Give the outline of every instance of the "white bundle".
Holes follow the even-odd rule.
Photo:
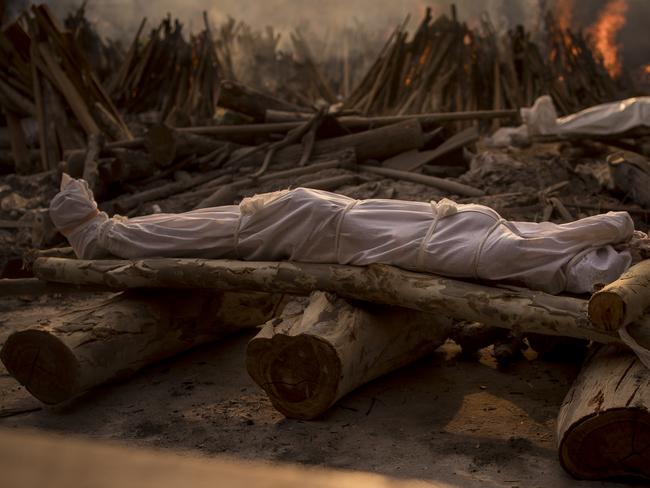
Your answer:
[[[180,214],[157,214],[129,219],[112,217],[99,213],[85,182],[64,177],[60,193],[52,201],[50,212],[56,226],[64,231],[79,258],[94,258],[107,254],[130,259],[153,257],[231,258],[266,261],[289,260],[299,262],[365,265],[380,263],[452,277],[497,281],[504,280],[551,293],[566,291],[577,293],[591,292],[595,285],[611,282],[629,268],[632,259],[629,250],[617,250],[612,246],[630,241],[634,231],[632,219],[626,212],[614,212],[590,217],[566,224],[510,222],[503,219],[492,209],[479,205],[461,205],[448,200],[428,203],[378,199],[358,200],[327,192],[302,188],[261,195],[242,201],[241,205],[202,209]]]
[[[491,145],[501,147],[512,144],[516,138],[525,138],[536,135],[555,135],[559,136],[582,135],[603,135],[620,134],[639,127],[650,127],[650,97],[646,96],[630,98],[623,100],[593,106],[573,114],[558,118],[551,96],[545,95],[538,98],[531,108],[522,108],[520,112],[524,123],[518,127],[505,127],[496,131],[490,139]]]

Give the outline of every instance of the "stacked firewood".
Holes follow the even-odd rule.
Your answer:
[[[183,37],[182,25],[168,16],[141,42],[141,37],[145,21],[141,25],[127,53],[126,58],[116,74],[108,83],[109,90],[116,103],[127,112],[136,113],[151,111],[158,111],[162,120],[177,112],[189,119],[190,114],[198,120],[209,120],[214,116],[220,67],[211,33],[207,28],[197,35],[191,35],[189,41]]]
[[[5,110],[17,172],[29,172],[33,170],[20,120],[25,117],[36,117],[41,161],[40,167],[44,170],[56,168],[65,150],[83,147],[88,137],[102,133],[112,140],[130,138],[131,134],[79,47],[45,4],[34,7],[5,29],[0,35],[0,71],[0,104]]]
[[[550,93],[561,113],[571,113],[591,105],[613,100],[621,95],[620,90],[594,54],[583,35],[561,30],[551,16],[547,19],[548,47],[531,42],[531,34],[520,27],[502,36],[494,32],[488,21],[484,21],[481,29],[472,29],[465,24],[444,15],[434,20],[429,10],[411,40],[404,26],[395,30],[364,79],[345,102],[346,106],[368,114],[399,114],[432,111],[453,111],[514,108],[531,105],[536,98]]]

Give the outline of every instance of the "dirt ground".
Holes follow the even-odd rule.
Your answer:
[[[498,369],[488,350],[479,359],[461,359],[454,344],[445,345],[432,356],[372,382],[347,396],[321,420],[308,422],[286,419],[273,409],[265,394],[249,379],[244,366],[245,348],[254,330],[149,367],[127,381],[99,388],[65,405],[47,408],[35,399],[1,368],[0,373],[0,427],[28,428],[91,438],[121,441],[131,445],[182,451],[189,455],[228,455],[243,459],[315,465],[384,474],[394,477],[442,482],[457,486],[518,487],[613,486],[617,484],[575,481],[563,472],[557,459],[554,436],[555,419],[562,400],[580,366],[580,359],[551,363],[534,358],[533,353],[505,370]],[[0,345],[12,331],[30,326],[50,315],[80,307],[100,298],[101,294],[80,293],[62,296],[0,298]]]

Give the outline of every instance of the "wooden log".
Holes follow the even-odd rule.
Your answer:
[[[224,170],[216,170],[195,176],[186,180],[172,182],[152,189],[120,197],[103,203],[99,206],[107,211],[114,211],[125,212],[134,208],[143,203],[159,199],[163,199],[175,194],[186,191],[199,185],[211,181],[217,184],[223,184],[231,181],[232,175],[224,174]]]
[[[648,210],[650,207],[650,162],[645,158],[637,154],[628,152],[610,156],[608,159],[611,175],[615,186],[632,200]]]
[[[133,290],[113,297],[79,312],[52,317],[37,326],[11,334],[0,351],[0,358],[9,372],[37,398],[47,404],[55,404],[68,400],[93,387],[111,380],[125,378],[142,367],[246,327],[259,326],[271,317],[280,298],[269,294],[225,293],[210,291],[155,291]]]
[[[405,171],[415,171],[432,162],[450,153],[478,140],[479,136],[478,131],[474,126],[456,134],[435,149],[427,151],[417,152],[410,152],[385,160],[382,164],[383,167]]]
[[[286,262],[250,262],[223,260],[185,259],[101,260],[96,261],[53,258],[38,258],[33,265],[34,275],[43,280],[79,284],[102,284],[115,289],[144,288],[212,288],[224,290],[251,290],[304,295],[317,290],[335,293],[342,297],[430,312],[463,320],[512,329],[518,332],[531,332],[580,338],[602,343],[621,342],[617,334],[596,330],[587,317],[587,300],[565,296],[556,296],[523,288],[486,286],[433,275],[410,272],[386,265],[376,264],[366,267],[341,265]],[[650,327],[650,320],[642,319],[641,324]]]
[[[362,385],[382,375],[411,363],[432,352],[445,341],[452,326],[451,320],[445,317],[401,308],[350,302],[331,294],[316,292],[311,295],[309,303],[302,314],[269,321],[248,345],[246,364],[251,377],[266,392],[275,408],[288,418],[313,419],[321,416],[340,398]]]
[[[609,284],[590,297],[588,311],[590,320],[598,328],[605,331],[614,331],[639,319],[650,307],[650,260],[645,260],[633,266],[617,280]]]
[[[568,473],[579,479],[601,479],[633,477],[650,480],[650,393],[650,372],[631,351],[615,345],[603,346],[588,358],[561,405],[557,421],[557,438],[560,462]]]
[[[215,151],[224,147],[225,143],[203,136],[186,132],[181,132],[162,124],[157,124],[149,129],[145,137],[144,144],[155,163],[162,167],[169,166],[175,159],[186,157],[192,154],[199,155],[204,155]]]
[[[98,161],[98,169],[101,180],[105,183],[125,182],[130,180],[139,179],[152,176],[158,168],[146,152],[120,148],[116,148],[109,150],[105,150],[101,153],[104,157]],[[86,153],[85,149],[66,152],[66,160],[59,164],[59,171],[64,172],[75,178],[82,178]]]
[[[222,80],[220,87],[219,97],[217,103],[218,106],[240,112],[252,117],[256,120],[260,121],[264,120],[267,109],[271,109],[287,111],[306,112],[310,110],[298,106],[277,98],[258,91],[231,80]]]
[[[195,209],[213,207],[232,204],[237,197],[240,190],[264,182],[274,180],[280,180],[317,172],[323,170],[336,168],[340,166],[354,165],[356,162],[356,157],[353,151],[348,150],[341,152],[337,159],[330,161],[325,161],[302,167],[268,173],[256,178],[242,178],[228,185],[221,186],[214,191],[195,206]]]
[[[433,176],[425,175],[392,169],[367,165],[359,165],[359,169],[367,172],[405,181],[409,181],[426,185],[457,195],[469,197],[476,197],[485,195],[485,191],[460,183],[446,179]]]
[[[36,278],[2,278],[0,281],[0,297],[27,295],[67,294],[68,293],[79,292],[84,293],[100,291],[110,291],[104,286],[70,285],[66,284],[45,282]]]
[[[408,120],[400,123],[358,133],[317,141],[313,146],[312,157],[321,157],[347,148],[354,149],[358,162],[369,160],[382,160],[397,154],[422,147],[425,139],[419,122],[412,120]],[[303,144],[293,144],[276,152],[273,160],[285,163],[298,163],[303,153]],[[257,154],[246,159],[250,162],[261,164],[264,158],[264,154]]]
[[[416,120],[425,125],[456,121],[482,119],[510,117],[516,116],[518,112],[514,110],[506,110],[504,111],[483,111],[416,114],[400,116],[358,117],[345,116],[337,119],[338,123],[347,129],[356,130],[365,130],[392,125],[411,120]],[[185,127],[177,128],[178,132],[226,138],[237,136],[245,136],[266,135],[276,133],[283,133],[296,128],[303,124],[304,119],[293,122],[265,123]],[[112,142],[107,144],[107,148],[127,148],[141,147],[145,142],[145,138],[134,138],[134,139]]]

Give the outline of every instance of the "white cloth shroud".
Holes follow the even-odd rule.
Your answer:
[[[196,210],[179,214],[156,214],[128,219],[100,214],[85,181],[64,176],[60,191],[51,202],[50,215],[56,227],[63,230],[79,258],[89,259],[112,255],[127,259],[155,257],[184,257],[270,261],[289,260],[299,262],[362,265],[381,263],[451,277],[511,282],[551,293],[566,291],[578,293],[591,292],[595,285],[613,281],[629,268],[632,259],[629,250],[615,250],[614,245],[627,242],[634,231],[633,221],[626,212],[614,212],[590,217],[566,224],[511,222],[502,219],[496,211],[484,206],[473,204],[461,205],[448,200],[429,203],[381,199],[357,200],[324,191],[300,188],[256,196],[244,200],[241,204]]]
[[[590,107],[576,113],[558,118],[551,96],[545,95],[538,98],[532,107],[519,110],[524,124],[518,127],[505,127],[496,131],[490,139],[493,146],[506,146],[512,143],[514,138],[523,138],[536,135],[548,135],[567,136],[572,134],[585,135],[602,135],[619,134],[638,127],[650,127],[650,96],[635,97]]]

